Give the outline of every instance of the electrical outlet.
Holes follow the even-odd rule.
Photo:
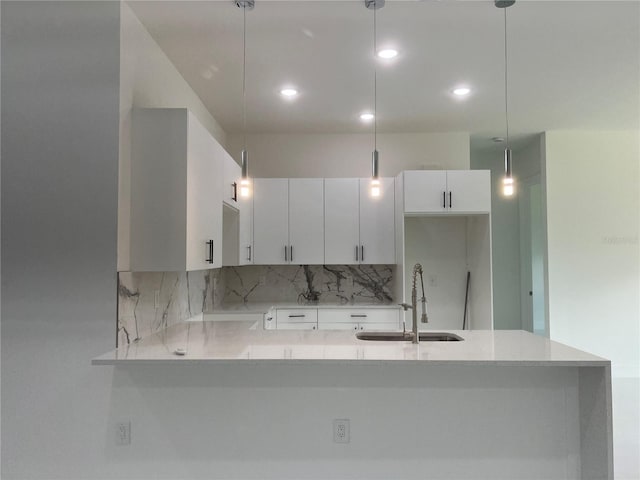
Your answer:
[[[334,443],[350,443],[350,423],[349,419],[335,419],[333,422],[333,435]]]
[[[116,445],[131,445],[131,421],[124,421],[116,424]]]
[[[154,293],[154,308],[157,309],[159,308],[160,298],[160,290],[155,290]]]

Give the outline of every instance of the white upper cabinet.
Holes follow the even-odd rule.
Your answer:
[[[322,178],[304,179],[293,179],[289,180],[289,247],[288,262],[296,264],[324,264],[324,182]]]
[[[254,264],[324,264],[323,179],[262,179],[254,179]]]
[[[409,214],[428,213],[470,214],[477,213],[490,213],[491,207],[490,172],[486,170],[451,170],[447,171],[404,171],[404,212]]]
[[[224,176],[222,188],[222,198],[224,202],[233,207],[239,208],[240,186],[241,168],[231,156],[225,151],[223,159],[223,168]]]
[[[359,227],[360,249],[359,262],[366,264],[395,264],[395,210],[394,191],[395,183],[393,178],[380,178],[380,196],[371,196],[371,178],[360,179],[359,192],[360,200]]]
[[[255,264],[281,264],[289,262],[288,221],[288,178],[255,178],[253,182],[253,229],[254,233],[253,252]]]
[[[329,265],[358,263],[360,246],[359,235],[359,180],[355,178],[326,178],[325,183],[324,200],[325,209],[324,216],[325,230],[324,234],[325,264]]]
[[[381,178],[381,194],[375,198],[370,194],[371,178],[352,179],[325,179],[325,264],[395,264],[395,235],[394,180],[390,178]]]
[[[404,171],[404,210],[406,213],[415,212],[442,212],[446,211],[446,195],[447,171]]]
[[[491,196],[490,171],[486,170],[457,170],[453,171],[447,171],[447,188],[448,192],[447,205],[450,212],[463,213],[489,213],[491,210]]]
[[[222,160],[226,152],[190,112],[185,109],[140,109],[133,112],[133,124],[131,172],[131,271],[183,271],[209,269],[221,266],[222,258]]]
[[[239,265],[248,265],[254,263],[253,238],[253,200],[252,196],[246,196],[238,195],[239,223]]]

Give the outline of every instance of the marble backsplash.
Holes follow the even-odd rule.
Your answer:
[[[221,303],[221,298],[216,298],[221,269],[186,272],[119,272],[118,277],[118,322],[117,345],[125,345],[175,324],[198,316],[204,312],[212,310],[215,304]]]
[[[223,307],[227,304],[277,302],[307,304],[384,304],[393,302],[395,265],[315,265],[305,266],[291,265],[257,266],[252,265],[211,270],[184,272],[119,272],[118,277],[118,324],[117,345],[125,345],[179,323]]]
[[[224,290],[221,301],[228,303],[270,302],[276,300],[282,302],[295,302],[301,304],[325,303],[330,304],[374,303],[391,303],[393,299],[393,282],[395,265],[281,265],[277,266],[257,266],[223,267],[224,280],[220,285]]]

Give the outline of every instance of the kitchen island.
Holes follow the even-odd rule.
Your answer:
[[[206,411],[200,423],[188,425],[199,439],[207,438],[208,447],[184,437],[192,453],[203,456],[210,448],[218,471],[212,478],[246,478],[259,470],[261,478],[281,478],[285,471],[298,470],[298,478],[525,478],[548,479],[613,478],[612,453],[610,361],[522,331],[449,331],[463,340],[448,342],[386,342],[358,340],[353,332],[263,330],[260,321],[185,322],[94,359],[93,365],[115,365],[113,396],[116,403],[120,389],[141,389],[141,403],[132,407],[141,415],[149,408],[157,418],[175,399],[181,407]],[[350,419],[351,433],[349,445],[332,443],[332,420]],[[401,454],[387,455],[396,444],[402,444]]]

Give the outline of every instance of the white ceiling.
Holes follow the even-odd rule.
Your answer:
[[[516,138],[552,129],[611,129],[640,128],[640,3],[605,1],[519,1],[508,10],[509,80],[509,107],[511,132]],[[495,8],[492,1],[387,1],[386,7],[377,11],[378,47],[395,46],[401,55],[390,63],[375,59],[378,65],[378,132],[470,131],[477,147],[490,144],[491,136],[505,136],[504,93],[503,10]],[[255,9],[247,13],[247,131],[254,132],[368,132],[373,128],[357,119],[361,111],[373,108],[373,13],[360,1],[258,1]],[[136,14],[228,134],[241,131],[242,12],[230,1],[151,1],[129,2]],[[474,90],[466,100],[452,99],[451,88],[465,83]],[[293,101],[284,101],[278,92],[285,84],[297,87],[301,95]]]

